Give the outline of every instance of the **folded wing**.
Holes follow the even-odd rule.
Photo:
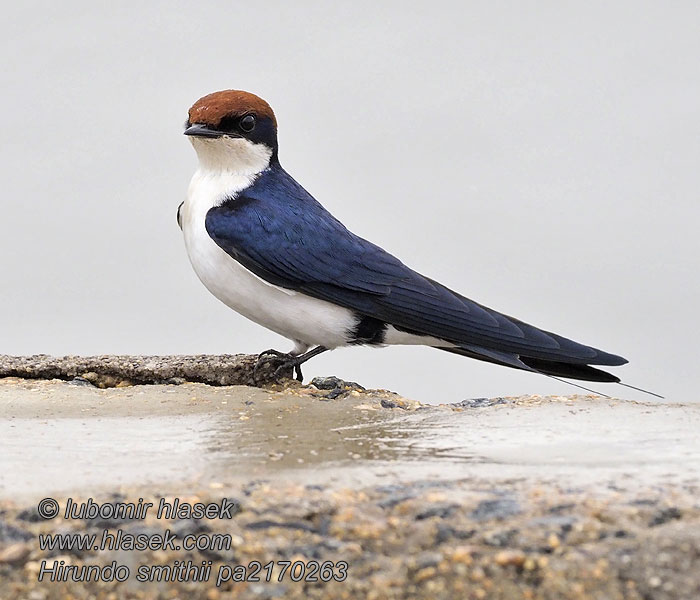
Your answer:
[[[586,365],[620,365],[626,363],[625,359],[538,328],[483,306],[412,270],[386,251],[350,232],[326,210],[279,166],[261,174],[254,184],[236,197],[209,211],[206,220],[207,232],[221,248],[251,271],[268,282],[337,304],[388,323],[401,330],[442,339],[458,348],[451,351],[508,366],[568,377],[601,381],[617,381],[616,377]]]

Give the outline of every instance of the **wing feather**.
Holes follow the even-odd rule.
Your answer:
[[[225,251],[257,275],[271,283],[349,308],[361,314],[371,316],[410,332],[435,337],[465,348],[477,347],[495,357],[510,354],[543,360],[579,364],[619,365],[626,363],[625,359],[538,328],[479,304],[412,270],[386,251],[350,232],[326,210],[280,167],[273,167],[258,177],[254,184],[239,195],[210,210],[206,218],[206,228],[213,240]]]

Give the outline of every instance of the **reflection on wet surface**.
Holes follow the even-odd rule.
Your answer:
[[[87,490],[95,488],[198,481],[206,483],[284,477],[310,483],[357,485],[402,478],[462,479],[474,476],[549,478],[569,476],[578,481],[592,481],[612,475],[643,477],[697,477],[700,466],[700,443],[695,435],[700,419],[700,406],[684,405],[653,406],[627,402],[552,399],[459,410],[436,407],[411,411],[383,408],[369,396],[347,397],[329,401],[293,393],[273,393],[245,387],[216,388],[195,384],[101,390],[58,382],[16,382],[0,381],[0,437],[3,446],[0,461],[0,495]]]
[[[174,417],[154,417],[60,418],[53,420],[22,418],[8,420],[0,419],[0,438],[2,442],[2,474],[0,478],[2,492],[42,490],[49,485],[69,489],[76,485],[129,485],[196,476],[205,466],[202,442],[211,430],[211,420],[201,415]]]

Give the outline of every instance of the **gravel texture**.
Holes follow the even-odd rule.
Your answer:
[[[195,521],[152,520],[119,522],[57,519],[48,522],[37,519],[31,505],[0,502],[0,598],[64,599],[170,598],[217,599],[222,598],[417,599],[513,599],[518,598],[636,600],[692,599],[700,597],[700,510],[694,503],[696,487],[669,495],[660,490],[609,490],[592,494],[551,485],[532,486],[514,483],[494,487],[490,481],[435,483],[427,481],[375,486],[362,489],[338,489],[258,480],[227,490],[193,489],[182,501],[220,501],[223,495],[240,503],[240,511],[231,520]],[[223,565],[247,564],[251,561],[347,561],[347,581],[323,583],[279,581],[215,584],[215,575],[209,582],[125,583],[36,582],[41,560],[72,565],[106,565],[114,561],[136,568],[140,564],[171,565],[177,560],[211,561],[214,573]],[[121,551],[40,551],[36,540],[39,533],[81,532],[101,534],[106,527],[113,533],[119,527],[126,533],[199,532],[231,534],[232,549],[200,552],[168,551],[125,552]],[[140,497],[157,505],[159,498],[140,491],[100,497],[100,501],[135,501]]]

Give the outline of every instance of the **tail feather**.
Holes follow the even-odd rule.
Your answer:
[[[616,376],[600,369],[592,367],[588,365],[573,364],[562,362],[548,361],[526,357],[520,357],[521,361],[537,371],[544,374],[579,380],[598,382],[619,383],[620,379]]]
[[[577,380],[610,383],[615,383],[663,399],[664,396],[651,391],[621,382],[617,376],[589,365],[546,360],[539,358],[534,358],[511,353],[495,351],[470,345],[455,347],[435,347],[439,349],[448,352],[507,367],[538,373],[556,379],[560,377]],[[610,397],[599,392],[583,387],[586,391],[592,391],[603,396]],[[563,381],[572,385],[577,385],[570,382]]]
[[[438,347],[438,349],[483,361],[522,370],[540,373],[545,375],[556,376],[585,381],[620,383],[619,378],[605,371],[586,365],[569,363],[558,361],[551,361],[503,352],[496,352],[475,346],[463,347]]]

